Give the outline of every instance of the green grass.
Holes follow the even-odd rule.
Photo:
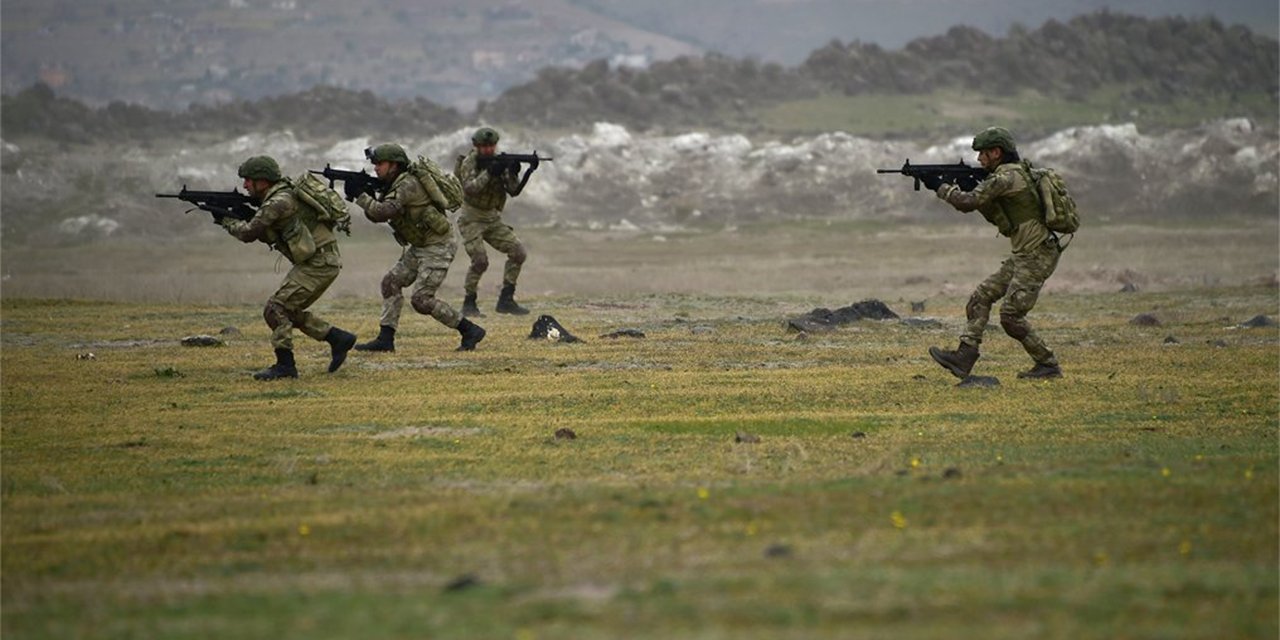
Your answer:
[[[1275,329],[1234,330],[1221,320],[1275,310],[1274,288],[1216,288],[1122,295],[1057,293],[1042,298],[1037,326],[1058,350],[1068,377],[1047,384],[1017,381],[1026,356],[994,326],[978,371],[1002,379],[997,389],[961,389],[923,353],[928,345],[953,342],[952,332],[871,322],[799,341],[775,320],[739,316],[743,304],[768,309],[768,299],[634,294],[597,307],[572,298],[532,298],[588,343],[569,345],[527,340],[529,319],[485,318],[490,334],[475,354],[454,353],[455,335],[408,313],[394,355],[355,354],[339,373],[325,375],[326,347],[297,336],[301,380],[258,384],[248,374],[268,363],[267,331],[254,307],[3,300],[2,369],[3,634],[7,638],[407,638],[411,637],[578,638],[820,638],[824,637],[1147,638],[1275,637],[1277,630],[1277,434],[1280,337]],[[321,303],[321,313],[343,326],[367,325],[372,299]],[[245,334],[221,348],[184,348],[178,337],[233,323]],[[938,318],[960,318],[965,300],[960,295],[930,303]],[[1168,320],[1162,328],[1131,327],[1126,319],[1155,308]],[[608,340],[595,337],[621,326],[644,326],[648,338]],[[446,589],[465,574],[478,580],[471,588]],[[737,431],[760,436],[756,444],[734,443]],[[575,430],[575,441],[553,437],[561,426]]]

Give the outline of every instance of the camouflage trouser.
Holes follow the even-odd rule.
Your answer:
[[[292,267],[278,290],[268,301],[264,310],[264,319],[272,331],[271,343],[274,349],[292,349],[292,331],[295,326],[312,339],[323,340],[331,328],[330,324],[306,310],[326,291],[339,274],[342,264],[336,242],[319,248],[311,258]]]
[[[1001,326],[1009,336],[1019,341],[1036,363],[1056,366],[1056,358],[1028,323],[1026,316],[1035,305],[1042,286],[1056,268],[1060,255],[1056,241],[1052,239],[1032,250],[1021,254],[1014,254],[1003,262],[1000,269],[980,284],[972,295],[966,308],[967,326],[960,340],[976,347],[980,344],[989,318],[992,305],[1003,297],[1000,312]]]
[[[406,246],[399,260],[383,278],[381,286],[383,298],[383,306],[380,325],[397,328],[404,300],[402,289],[412,283],[411,304],[417,312],[430,316],[449,328],[456,328],[462,319],[461,315],[446,303],[434,296],[446,276],[448,268],[456,253],[457,243],[450,237],[444,242],[423,247]]]
[[[465,278],[464,289],[468,295],[476,293],[481,276],[488,269],[488,256],[484,246],[486,242],[507,256],[503,277],[504,284],[515,285],[527,256],[525,249],[510,226],[503,223],[500,218],[485,219],[465,209],[458,219],[458,227],[463,240],[465,250],[470,259],[470,266]]]

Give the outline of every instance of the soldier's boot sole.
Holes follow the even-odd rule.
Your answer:
[[[368,342],[354,345],[353,349],[357,351],[370,352],[395,352],[394,342],[381,342],[376,339]]]
[[[461,344],[455,351],[473,351],[479,343],[484,339],[486,332],[482,327],[473,324],[469,330],[462,335]]]
[[[1037,365],[1030,370],[1018,373],[1016,378],[1023,379],[1059,379],[1063,377],[1059,366],[1049,366]]]
[[[331,361],[328,367],[328,372],[332,373],[338,370],[345,361],[347,355],[354,347],[357,339],[356,335],[344,332],[331,343]]]
[[[968,377],[976,360],[966,363],[960,358],[956,352],[944,350],[936,347],[930,347],[928,351],[933,360],[946,369],[953,375],[962,380]]]

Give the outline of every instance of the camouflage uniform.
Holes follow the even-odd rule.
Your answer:
[[[503,277],[504,285],[514,287],[527,256],[525,249],[511,227],[502,222],[501,213],[509,196],[518,195],[519,177],[507,172],[496,176],[477,168],[477,154],[474,149],[467,155],[459,158],[455,173],[463,185],[464,203],[458,222],[465,250],[471,261],[464,285],[466,295],[475,297],[481,276],[488,269],[488,256],[484,245],[486,242],[507,256]]]
[[[960,342],[975,348],[980,344],[994,303],[1004,297],[1000,310],[1000,323],[1007,334],[1019,342],[1038,365],[1057,367],[1057,359],[1027,321],[1026,316],[1034,306],[1043,285],[1055,270],[1060,254],[1057,238],[1041,221],[1039,197],[1032,187],[1031,177],[1024,165],[1018,162],[1009,162],[999,166],[971,192],[965,192],[953,184],[942,184],[936,194],[961,212],[977,210],[1003,234],[1011,239],[1013,254],[1002,263],[999,270],[981,283],[973,293],[966,307],[967,325]]]
[[[284,255],[293,265],[277,292],[270,297],[264,309],[264,319],[272,331],[271,344],[275,349],[292,350],[292,330],[295,326],[312,339],[325,340],[333,325],[306,310],[332,285],[341,270],[342,264],[335,235],[327,226],[317,221],[310,208],[296,200],[289,180],[280,180],[264,195],[262,204],[253,218],[247,222],[224,217],[221,222],[231,235],[244,242],[263,241]]]
[[[421,182],[407,170],[398,175],[381,201],[363,193],[355,202],[363,209],[367,218],[375,223],[386,222],[393,228],[395,240],[404,248],[399,260],[384,277],[381,284],[383,303],[380,325],[397,329],[404,300],[403,287],[414,284],[410,302],[417,312],[431,316],[447,327],[458,329],[462,316],[449,305],[435,296],[455,255],[457,246],[447,217],[433,203]]]

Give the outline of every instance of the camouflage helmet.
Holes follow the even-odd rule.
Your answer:
[[[478,145],[496,145],[500,137],[498,132],[494,129],[489,127],[483,127],[475,131],[472,137],[473,144]]]
[[[283,178],[278,163],[271,156],[261,155],[251,157],[242,163],[238,169],[238,176],[245,179],[258,179],[276,182]]]
[[[976,151],[998,147],[1002,149],[1006,152],[1017,152],[1016,145],[1012,134],[1008,129],[1001,127],[990,127],[978,133],[974,138],[972,144],[972,148]]]
[[[400,145],[391,143],[385,143],[373,148],[366,153],[369,160],[375,164],[385,161],[402,164],[407,166],[410,162],[406,152]]]

